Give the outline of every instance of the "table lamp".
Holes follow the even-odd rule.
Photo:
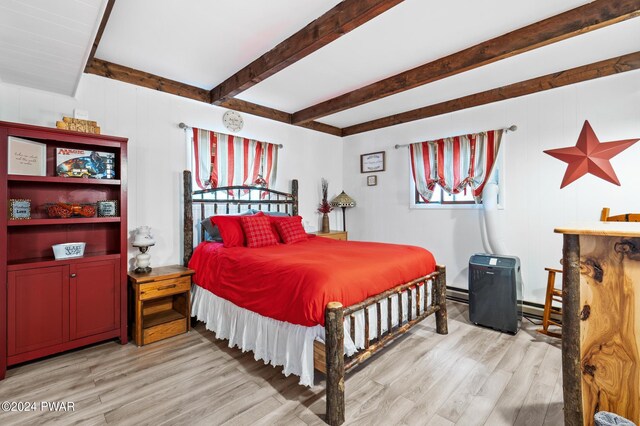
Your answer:
[[[346,231],[346,216],[345,212],[347,208],[356,207],[356,202],[352,198],[343,191],[339,195],[334,198],[330,203],[331,206],[336,207],[341,207],[343,212],[343,231]]]
[[[141,226],[137,228],[132,245],[139,248],[140,252],[136,257],[136,266],[135,273],[146,273],[151,272],[152,268],[150,266],[150,255],[146,253],[151,246],[155,245],[155,241],[150,233],[150,226]]]

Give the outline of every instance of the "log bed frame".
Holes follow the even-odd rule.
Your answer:
[[[336,426],[342,424],[345,420],[344,382],[345,373],[365,361],[421,321],[432,314],[436,314],[436,331],[440,334],[448,334],[446,298],[446,270],[444,266],[438,265],[435,272],[398,286],[353,305],[345,307],[339,302],[328,302],[325,311],[325,343],[314,341],[314,368],[326,375],[326,421],[329,425]],[[213,214],[227,214],[255,208],[267,212],[282,212],[294,215],[298,215],[298,181],[293,179],[291,194],[269,189],[243,186],[222,187],[192,192],[192,179],[190,171],[184,171],[183,180],[184,210],[184,265],[187,265],[193,253],[194,246],[204,239],[204,231],[201,227],[194,240],[194,211],[199,218],[196,223]],[[344,357],[344,335],[343,320],[347,317],[351,318],[350,335],[355,342],[355,311],[364,310],[364,349],[360,350],[350,357]],[[376,336],[370,336],[369,323],[369,310],[375,305],[377,319]],[[387,331],[381,334],[381,301],[387,299]],[[398,321],[396,326],[392,328],[392,298],[397,294],[398,306]],[[407,321],[403,323],[403,307],[401,293],[408,293]],[[431,280],[431,303],[427,304],[427,284]],[[419,288],[423,284],[425,291],[422,301]],[[256,191],[260,191],[258,198],[252,197]],[[415,313],[412,305],[415,299]]]

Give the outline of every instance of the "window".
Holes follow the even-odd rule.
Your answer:
[[[470,188],[458,194],[449,194],[436,184],[431,200],[427,203],[421,198],[416,189],[414,179],[410,176],[410,195],[411,193],[410,207],[424,209],[432,208],[436,209],[441,208],[452,208],[456,209],[461,208],[478,208],[482,205],[482,201],[476,203],[471,192]],[[503,160],[505,147],[502,146],[496,159],[495,168],[487,183],[495,183],[499,185],[498,204],[498,209],[504,209],[504,193],[505,188],[504,181],[504,162]]]
[[[413,190],[415,198],[415,204],[438,204],[444,205],[449,204],[476,204],[474,199],[470,191],[464,191],[458,194],[449,194],[443,190],[440,186],[437,186],[434,191],[431,199],[429,203],[422,200],[415,188]]]
[[[196,128],[192,128],[191,143],[191,168],[194,173],[193,186],[194,190],[228,186],[246,186],[259,184],[266,187],[274,186],[276,180],[279,145],[254,140],[237,136],[214,132]],[[235,194],[229,194],[232,198]]]
[[[438,189],[440,199],[438,204],[469,204],[469,191],[473,198],[474,204],[480,202],[486,184],[490,182],[494,172],[504,129],[499,129],[472,134],[455,136],[436,140],[420,142],[409,144],[410,158],[410,168],[415,190],[420,194],[418,200],[412,200],[412,206],[421,205],[420,200],[426,200],[425,205],[432,205],[434,190]],[[410,191],[413,199],[414,190]]]

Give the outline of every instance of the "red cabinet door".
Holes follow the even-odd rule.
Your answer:
[[[71,264],[70,289],[70,339],[73,340],[117,329],[120,325],[120,270],[119,259]]]
[[[69,340],[69,297],[68,293],[69,265],[49,267],[8,272],[8,302],[7,307],[8,355],[10,356],[62,343]]]

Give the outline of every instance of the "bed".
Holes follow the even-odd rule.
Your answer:
[[[191,173],[184,171],[184,263],[195,270],[192,307],[192,314],[219,338],[229,340],[229,345],[252,351],[255,358],[274,365],[281,365],[285,375],[294,374],[300,377],[300,384],[313,385],[314,369],[326,375],[327,402],[326,423],[338,425],[344,422],[344,383],[345,373],[363,362],[428,316],[436,314],[436,332],[447,334],[446,290],[445,267],[436,264],[430,252],[418,247],[388,244],[339,241],[320,237],[312,237],[300,242],[260,248],[225,247],[219,242],[205,241],[205,231],[197,224],[211,215],[238,214],[251,210],[266,214],[285,214],[296,216],[298,212],[297,181],[293,180],[291,193],[252,187],[226,187],[192,192]]]

